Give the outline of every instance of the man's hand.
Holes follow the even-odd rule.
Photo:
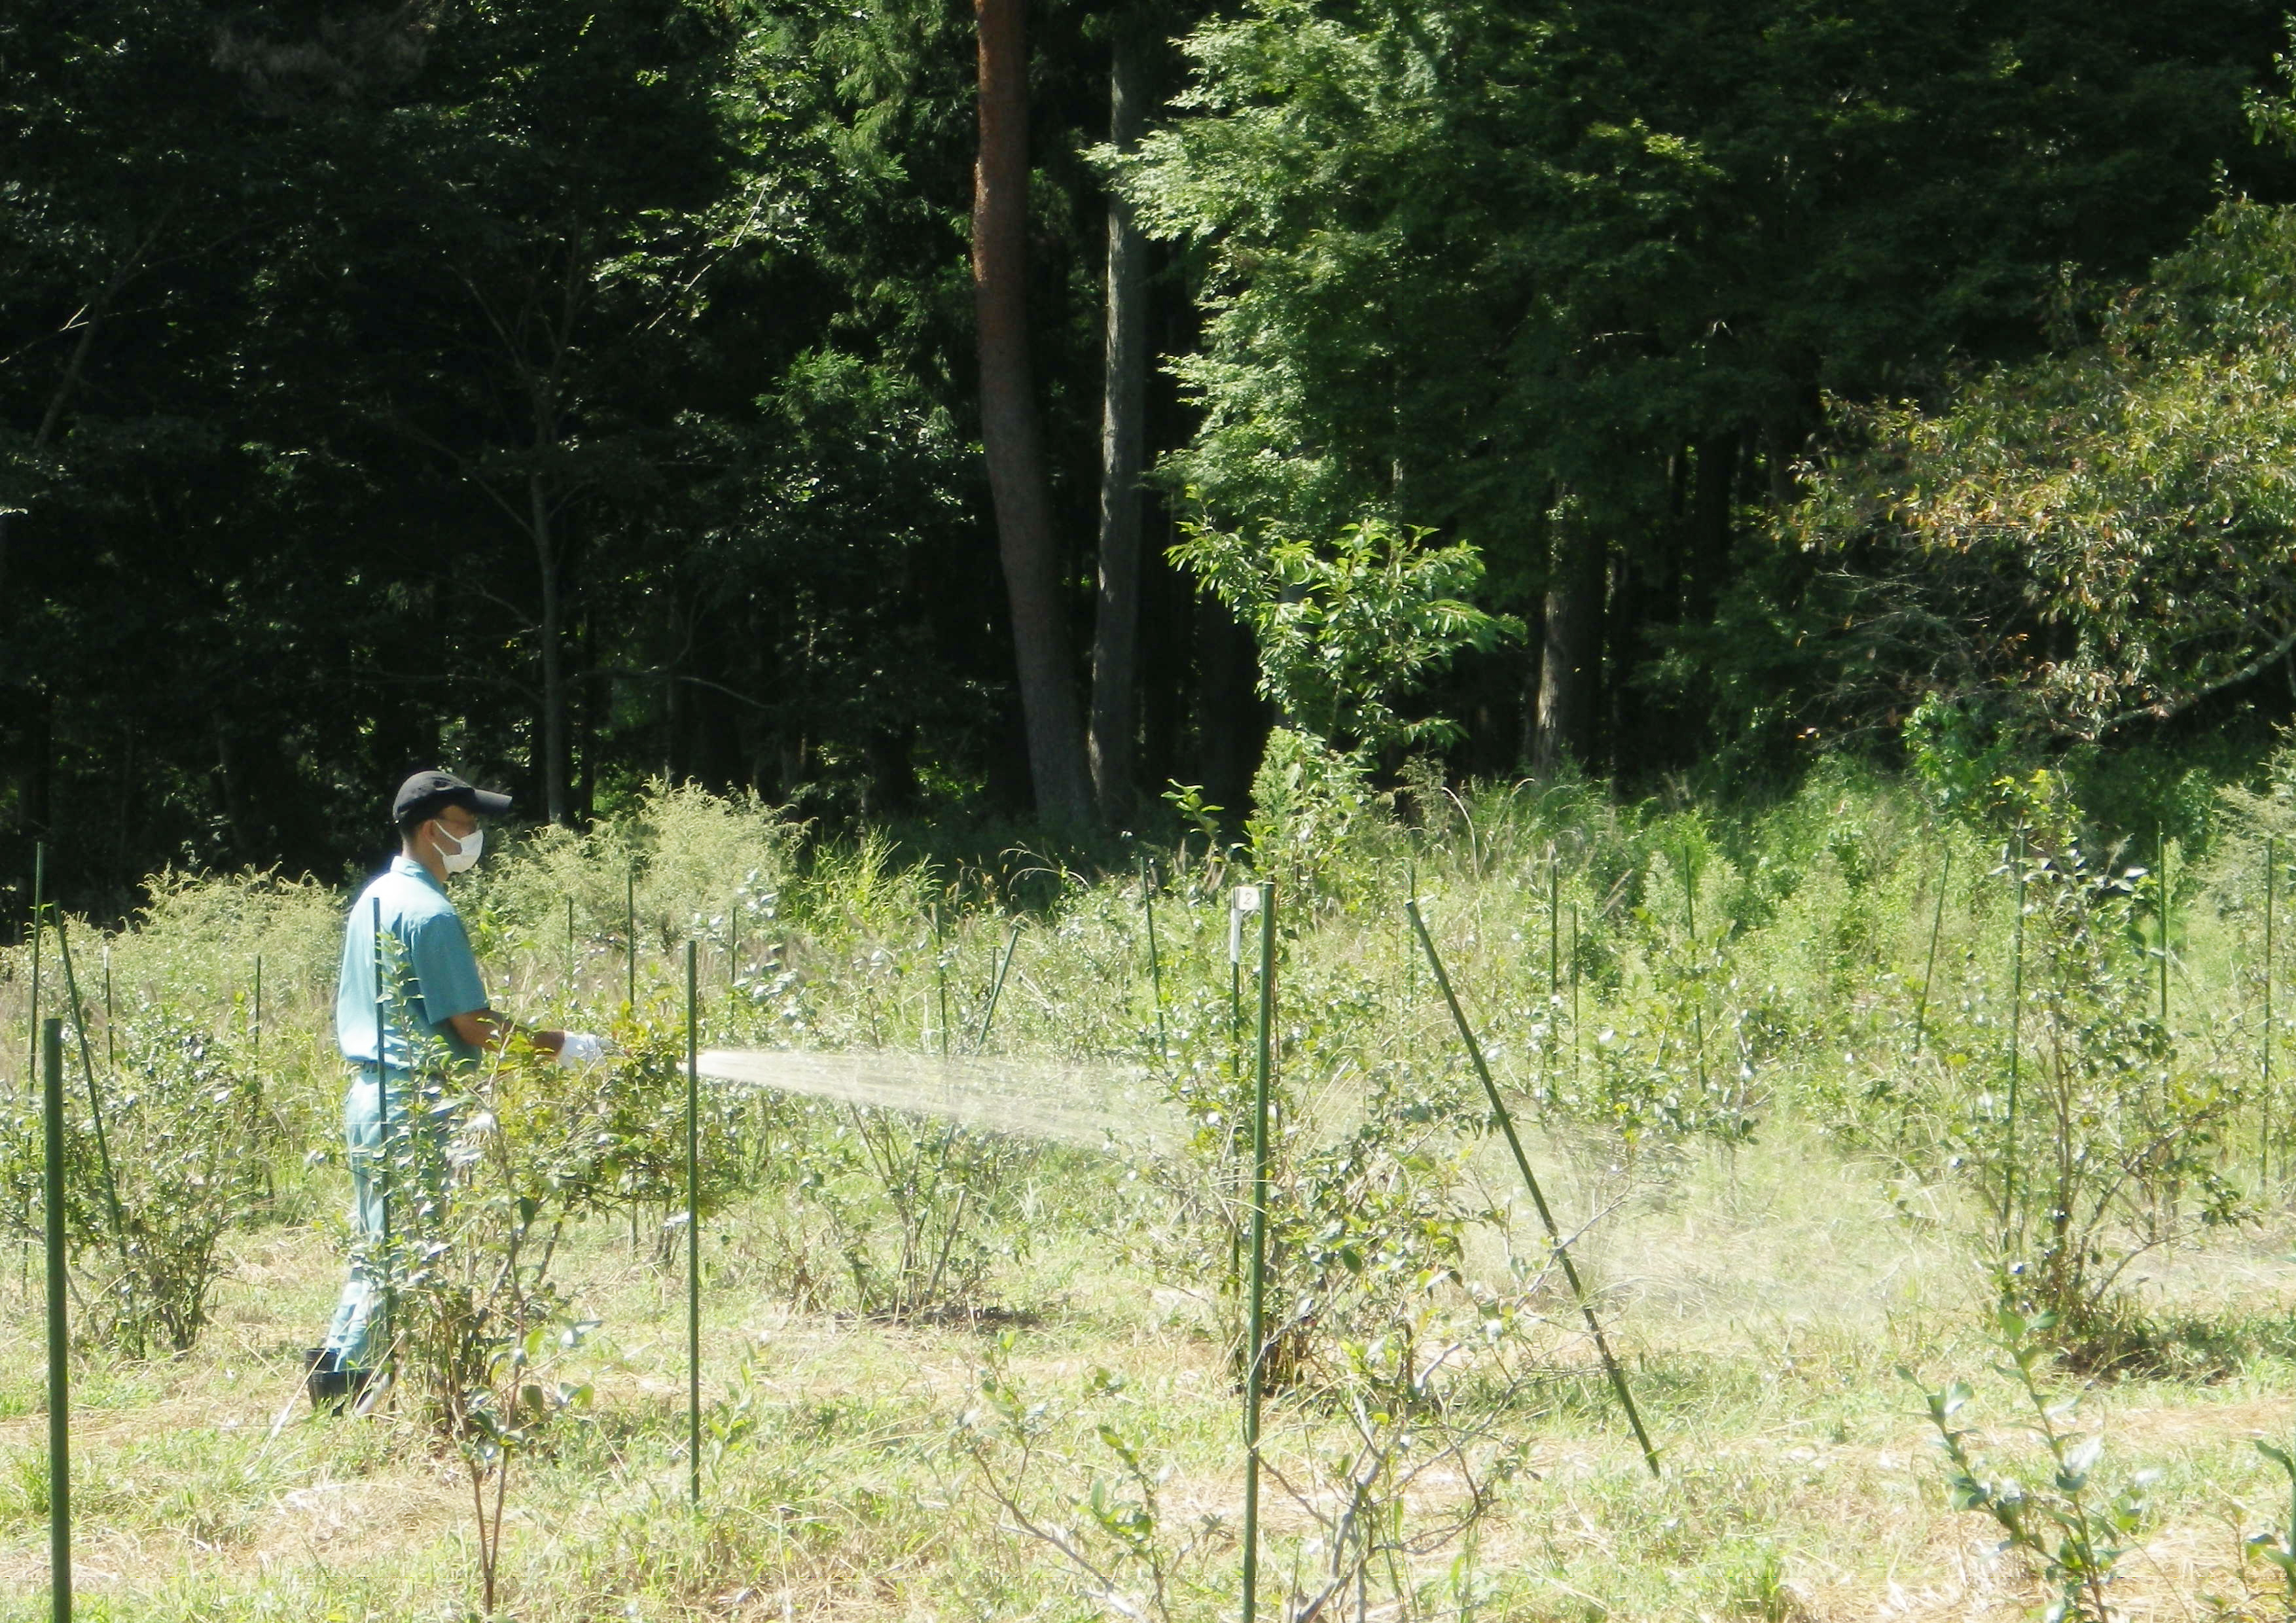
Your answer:
[[[586,1067],[602,1061],[605,1049],[601,1039],[594,1035],[578,1032],[560,1033],[562,1040],[556,1053],[557,1062],[569,1067]]]

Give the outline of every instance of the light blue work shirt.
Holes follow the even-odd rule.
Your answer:
[[[411,1024],[444,1043],[449,1054],[459,1060],[476,1060],[480,1050],[461,1041],[447,1022],[451,1017],[488,1008],[487,993],[463,922],[441,884],[419,863],[401,854],[362,891],[347,918],[336,1015],[339,1045],[346,1062],[370,1070],[376,1063],[375,971],[378,904],[387,959],[399,966],[402,1000],[390,1007],[387,1062],[393,1072],[409,1069],[415,1054],[406,1026]]]

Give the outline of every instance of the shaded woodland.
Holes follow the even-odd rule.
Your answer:
[[[1279,712],[1257,634],[1199,578],[1213,537],[1251,560],[1366,522],[1479,559],[1472,604],[1492,630],[1411,687],[1390,735],[1343,739],[1380,772],[1494,777],[1578,768],[1636,793],[1672,780],[1784,781],[1816,749],[2090,748],[2265,734],[2292,709],[2282,627],[2288,545],[2271,479],[2166,505],[2158,467],[2074,497],[2046,465],[2099,399],[2121,399],[2129,446],[2175,357],[2195,389],[2252,374],[2248,415],[2208,431],[2277,444],[2291,166],[2274,121],[2285,20],[2259,4],[814,4],[808,0],[636,0],[594,10],[537,0],[11,0],[0,28],[0,870],[20,898],[40,840],[70,906],[117,911],[158,865],[279,865],[333,878],[378,848],[388,785],[436,760],[513,788],[532,817],[579,824],[654,778],[755,792],[822,825],[1138,828],[1175,782],[1235,814]],[[2178,569],[2238,583],[2196,645],[2187,608],[2096,617]],[[2053,554],[2033,539],[2067,526],[2125,550]],[[2177,465],[2221,470],[2210,439]]]

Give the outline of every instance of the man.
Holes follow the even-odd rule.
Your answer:
[[[380,1161],[384,1138],[381,1102],[387,1091],[391,1122],[403,1131],[407,1100],[420,1085],[416,1071],[474,1064],[490,1049],[519,1038],[569,1064],[586,1064],[601,1057],[600,1040],[586,1034],[527,1029],[492,1010],[462,921],[446,890],[447,878],[473,866],[485,845],[481,817],[508,811],[511,797],[476,788],[455,775],[436,770],[415,773],[399,788],[391,810],[403,843],[399,856],[360,893],[346,922],[336,1017],[340,1049],[351,1074],[345,1102],[345,1133],[353,1182],[356,1233],[370,1243],[381,1240],[383,1219]],[[381,1292],[355,1259],[324,1346],[310,1351],[308,1389],[316,1407],[329,1408],[365,1386],[385,1351],[372,1336]],[[379,1049],[375,968],[379,944],[387,963],[397,966],[398,985],[385,1008],[385,1040]]]

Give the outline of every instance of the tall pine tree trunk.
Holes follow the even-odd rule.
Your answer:
[[[1140,586],[1146,359],[1146,244],[1128,205],[1111,193],[1107,209],[1102,456],[1097,587],[1088,751],[1094,789],[1102,818],[1113,825],[1133,810]],[[1111,143],[1119,152],[1132,150],[1140,136],[1144,111],[1144,42],[1135,20],[1120,17],[1114,26],[1111,72]]]
[[[1090,816],[1091,800],[1058,562],[1029,360],[1025,288],[1029,176],[1026,0],[977,0],[979,134],[972,251],[978,335],[982,431],[1008,598],[1035,802],[1039,816],[1056,823],[1080,824]]]

